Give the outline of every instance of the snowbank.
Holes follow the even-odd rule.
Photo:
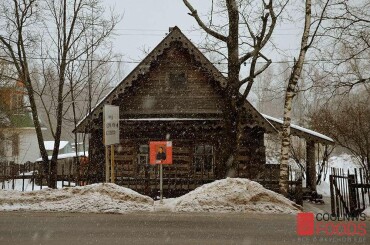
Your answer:
[[[42,211],[74,212],[95,213],[121,213],[137,211],[151,211],[153,208],[153,200],[149,197],[140,194],[130,189],[107,183],[95,184],[82,187],[77,187],[58,189],[46,189],[30,192],[22,192],[10,190],[0,190],[0,211],[14,211],[19,210]]]
[[[365,214],[367,219],[370,219],[370,207],[368,207],[361,213],[364,213]]]
[[[318,193],[324,196],[329,197],[330,197],[330,186],[329,181],[320,181],[322,182],[318,185],[317,186],[317,193]],[[329,180],[329,177],[326,178]]]
[[[164,200],[164,204],[160,205],[158,200],[156,203],[156,210],[162,211],[169,210],[176,212],[250,212],[295,214],[301,211],[300,206],[289,200],[281,195],[266,189],[258,183],[247,179],[235,178],[228,178],[226,179],[218,180],[208,184],[203,185],[183,196],[176,198]]]

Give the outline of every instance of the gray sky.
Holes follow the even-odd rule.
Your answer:
[[[115,11],[124,15],[122,20],[117,27],[117,35],[114,41],[114,50],[124,55],[123,61],[140,61],[144,56],[142,49],[151,50],[160,42],[168,31],[169,26],[178,26],[186,36],[196,44],[202,40],[202,32],[193,30],[198,26],[192,17],[188,15],[188,10],[181,0],[102,0],[109,6],[114,6]],[[275,62],[284,59],[292,60],[293,56],[297,54],[297,50],[300,37],[298,29],[295,25],[296,24],[286,24],[277,26],[273,36],[274,44],[281,50],[279,51],[271,45],[265,50]],[[211,0],[192,0],[191,2],[201,15],[205,15],[210,8]],[[137,65],[135,64],[125,64],[125,75]],[[206,20],[206,17],[202,17]]]

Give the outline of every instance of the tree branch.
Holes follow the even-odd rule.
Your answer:
[[[200,18],[197,12],[187,0],[183,0],[184,3],[190,11],[191,13],[188,14],[193,17],[194,17],[200,27],[210,35],[222,41],[227,42],[227,37],[207,27]]]

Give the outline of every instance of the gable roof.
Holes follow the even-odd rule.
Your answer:
[[[171,42],[177,42],[191,54],[194,59],[211,75],[221,88],[227,88],[227,79],[204,55],[181,31],[178,27],[173,27],[168,35],[145,57],[131,73],[130,73],[95,106],[90,113],[85,116],[77,125],[74,131],[79,132],[84,132],[84,129],[87,125],[89,115],[93,121],[103,110],[104,104],[109,104],[129,87],[131,87],[140,76],[146,74],[150,70],[152,63],[157,60],[158,56],[162,55],[165,50],[170,47]],[[252,114],[254,119],[258,121],[259,125],[265,128],[267,132],[276,132],[276,130],[272,124],[267,120],[246,100],[244,107],[248,112]]]

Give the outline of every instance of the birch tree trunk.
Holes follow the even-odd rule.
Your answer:
[[[289,195],[288,194],[288,182],[289,178],[288,173],[288,164],[290,148],[290,135],[291,137],[290,129],[292,109],[292,105],[293,99],[297,93],[297,84],[300,77],[304,62],[306,53],[309,47],[308,42],[309,37],[310,33],[311,19],[311,0],[306,0],[305,5],[305,19],[304,30],[302,35],[300,51],[298,59],[294,64],[288,83],[285,96],[284,109],[284,115],[282,131],[281,155],[280,170],[279,185],[280,193],[285,196]]]

